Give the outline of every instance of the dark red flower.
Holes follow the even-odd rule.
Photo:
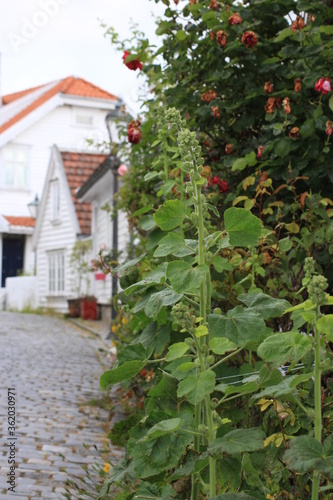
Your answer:
[[[220,114],[218,106],[212,106],[211,109],[214,117],[216,118],[220,118]]]
[[[218,185],[219,189],[219,193],[225,193],[229,191],[229,187],[226,181],[221,180],[218,176],[215,176],[208,182],[213,185]]]
[[[225,149],[225,153],[228,155],[232,153],[233,149],[233,145],[229,143],[227,145],[226,143]]]
[[[243,33],[241,40],[241,42],[249,48],[251,48],[257,45],[258,39],[256,34],[252,31],[247,31]]]
[[[321,78],[317,81],[315,85],[315,89],[317,92],[321,92],[323,94],[327,94],[327,92],[331,92],[332,91],[331,84],[331,79],[330,79],[326,77],[325,78]]]
[[[140,124],[141,124],[139,120],[132,120],[128,125],[128,141],[133,144],[137,144],[141,141],[142,134],[139,128]]]
[[[142,70],[142,63],[137,58],[129,62],[125,62],[127,57],[131,55],[128,51],[124,51],[123,57],[122,58],[124,63],[129,69],[134,71],[138,69]]]
[[[265,149],[263,145],[260,145],[258,148],[257,154],[257,158],[260,159],[262,158],[262,153],[264,150]]]
[[[221,45],[222,47],[226,47],[225,46],[227,42],[227,33],[225,31],[221,30],[219,30],[216,34],[216,39],[217,43]]]

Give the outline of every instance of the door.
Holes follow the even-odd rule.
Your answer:
[[[16,277],[23,269],[24,244],[25,236],[23,235],[9,235],[3,234],[2,242],[3,244],[2,263],[2,267],[1,286],[4,287],[5,285],[5,281],[7,277]]]

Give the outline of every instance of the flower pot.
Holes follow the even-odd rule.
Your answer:
[[[80,309],[81,299],[79,298],[75,299],[67,299],[69,311],[69,317],[75,318],[80,317]]]
[[[86,320],[90,319],[93,320],[97,320],[97,301],[94,297],[94,299],[88,298],[87,299],[83,298],[82,300],[81,298],[80,311],[80,315],[82,319]]]

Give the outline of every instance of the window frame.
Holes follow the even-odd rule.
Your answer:
[[[58,249],[58,250],[47,251],[48,271],[47,275],[48,285],[48,295],[53,296],[61,296],[65,295],[66,286],[65,277],[66,276],[65,269],[66,271],[65,253],[64,249]]]
[[[29,145],[26,145],[11,143],[4,145],[2,152],[2,162],[3,166],[2,187],[6,189],[17,190],[25,190],[29,189],[29,182],[30,160],[30,149]],[[11,183],[7,183],[7,170],[8,166],[11,167],[13,182]],[[24,171],[23,175],[24,177],[24,181],[22,185],[19,181],[21,176],[20,169],[23,165]],[[26,157],[24,161],[22,161],[17,158],[21,152],[25,153]],[[13,154],[13,159],[6,159],[6,153],[11,150]]]

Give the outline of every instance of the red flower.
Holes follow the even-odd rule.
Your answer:
[[[132,120],[128,125],[128,141],[133,144],[137,144],[141,141],[142,134],[139,128],[140,124],[141,124],[139,120]]]
[[[212,106],[211,108],[214,118],[220,118],[220,115],[218,106]]]
[[[217,43],[221,45],[223,48],[226,45],[227,41],[227,33],[224,31],[223,30],[219,30],[216,34],[216,39]]]
[[[210,89],[211,90],[209,90],[205,92],[201,95],[201,100],[208,103],[211,101],[216,99],[217,95],[214,91]]]
[[[129,69],[134,71],[138,69],[142,70],[142,63],[137,58],[131,61],[126,63],[126,58],[130,55],[131,55],[128,51],[124,51],[123,57],[122,58],[124,63]]]
[[[241,24],[242,23],[242,19],[239,13],[234,13],[229,17],[228,22],[229,25]]]
[[[323,94],[327,94],[327,92],[331,92],[332,91],[331,84],[331,79],[330,79],[326,77],[325,78],[321,78],[317,81],[315,85],[315,89],[317,92],[321,92]]]
[[[212,180],[208,181],[213,185],[218,185],[219,187],[219,193],[225,193],[229,191],[229,187],[226,181],[221,180],[218,176],[214,176]]]
[[[256,34],[252,31],[247,31],[243,33],[242,37],[241,42],[249,48],[251,48],[257,45],[258,39]]]
[[[233,149],[233,148],[232,144],[228,143],[225,147],[225,153],[228,155],[232,153]]]
[[[258,148],[257,154],[257,158],[260,159],[262,158],[262,153],[264,150],[265,149],[263,145],[260,145]]]

